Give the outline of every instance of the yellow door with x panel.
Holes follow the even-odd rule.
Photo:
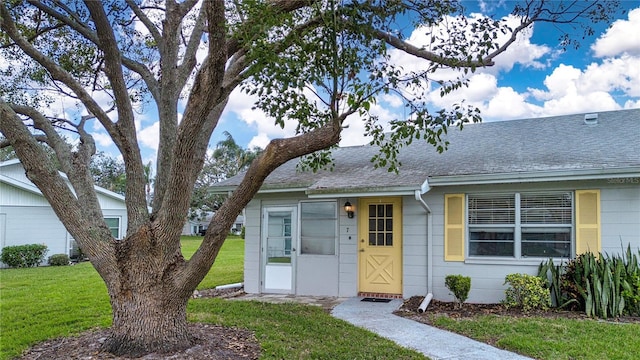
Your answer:
[[[401,197],[386,197],[384,198],[364,198],[360,200],[358,214],[359,220],[359,293],[377,293],[395,295],[402,295],[402,206]]]

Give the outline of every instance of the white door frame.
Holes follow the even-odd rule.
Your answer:
[[[262,216],[261,239],[260,245],[261,251],[261,292],[266,293],[272,293],[295,294],[296,263],[296,259],[298,243],[298,220],[297,215],[298,209],[296,204],[291,206],[269,206],[263,208]],[[282,224],[280,228],[273,228],[273,224],[269,224],[269,213],[290,213],[290,220],[289,224]],[[282,235],[272,236],[271,240],[281,244],[277,244],[277,246],[269,246],[269,231],[282,231]],[[287,237],[290,242],[287,247]],[[285,225],[289,225],[288,229]],[[289,262],[286,262],[288,257]],[[287,218],[286,215],[283,220]]]

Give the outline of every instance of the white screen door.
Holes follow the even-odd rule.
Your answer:
[[[297,209],[294,207],[269,207],[264,209],[263,217],[262,242],[263,263],[264,265],[262,291],[269,293],[294,293],[293,285],[294,281],[296,254],[297,236],[297,231],[296,227],[297,223],[296,213]]]

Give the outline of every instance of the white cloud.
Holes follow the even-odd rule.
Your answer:
[[[594,111],[615,110],[620,108],[620,107],[609,93],[603,92],[592,92],[582,95],[576,94],[572,92],[568,92],[566,95],[555,98],[544,103],[544,114],[549,115],[559,115]]]
[[[464,101],[467,103],[474,104],[480,103],[494,95],[497,91],[497,80],[495,76],[491,74],[476,73],[471,76],[467,87],[463,87],[446,95],[443,97],[440,96],[440,90],[436,89],[429,94],[429,99],[431,103],[441,108],[445,108],[457,103]]]
[[[627,20],[621,19],[613,22],[610,28],[601,36],[597,40],[591,47],[594,52],[596,57],[605,57],[616,56],[627,53],[631,55],[640,56],[640,30],[640,8],[629,11]]]
[[[633,57],[625,54],[618,58],[614,58],[604,59],[601,64],[592,63],[583,71],[579,80],[580,88],[611,92],[612,91],[620,91],[624,93],[628,96],[636,97],[640,97],[640,57]]]
[[[156,151],[158,150],[159,140],[159,122],[152,123],[152,125],[142,129],[138,133],[138,141],[147,147],[152,149]]]
[[[95,141],[98,145],[104,147],[108,147],[112,145],[114,145],[112,138],[106,133],[102,132],[97,132],[91,134]]]
[[[487,1],[483,0],[479,0],[478,3],[479,8],[481,9],[482,13],[486,13],[494,11],[494,10],[505,6],[505,0],[498,0],[500,1],[494,0]]]
[[[510,87],[499,87],[492,98],[485,104],[481,105],[482,116],[492,119],[511,119],[529,117],[539,115],[543,110],[538,106],[527,102],[527,98],[525,94],[520,94]]]
[[[383,94],[379,97],[379,101],[382,101],[394,108],[396,108],[400,107],[404,105],[403,99],[399,96],[394,94]]]
[[[636,100],[630,100],[626,101],[623,107],[625,109],[631,109],[640,108],[640,99]]]
[[[259,133],[259,134],[253,137],[250,141],[248,145],[248,149],[249,148],[259,147],[264,149],[269,143],[271,140],[266,133]]]
[[[221,121],[226,122],[239,120],[245,123],[244,127],[240,125],[238,127],[244,129],[241,131],[257,133],[249,142],[248,147],[258,146],[263,148],[269,143],[270,139],[289,137],[295,135],[295,124],[291,121],[285,121],[285,125],[284,129],[276,125],[274,119],[269,117],[262,111],[258,109],[252,109],[256,101],[256,97],[245,93],[238,88],[236,88],[231,95],[222,117]]]
[[[640,67],[637,66],[639,59],[625,55],[619,58],[605,59],[600,63],[591,63],[583,71],[571,65],[560,64],[544,81],[547,90],[535,89],[529,89],[530,93],[537,99],[543,101],[544,113],[548,115],[562,114],[589,111],[620,109],[621,105],[617,103],[612,94],[621,93],[628,97],[640,97],[640,90],[637,84],[640,84]],[[635,102],[627,100],[627,105]]]
[[[537,69],[541,69],[547,66],[539,60],[551,53],[551,48],[545,45],[538,45],[531,42],[534,31],[534,26],[531,26],[518,34],[515,42],[508,47],[506,51],[495,58],[495,65],[490,68],[480,69],[481,72],[488,72],[496,74],[501,71],[509,72],[516,64]],[[520,18],[509,15],[504,19],[509,27],[514,28],[520,25]],[[501,44],[506,42],[509,34],[499,34],[497,42]]]

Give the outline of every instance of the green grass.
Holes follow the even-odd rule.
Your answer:
[[[332,317],[319,307],[297,304],[274,304],[252,301],[233,301],[212,298],[192,300],[189,304],[188,315],[190,320],[244,328],[254,331],[263,349],[262,359],[426,359],[422,355],[399,346],[372,333]]]
[[[244,240],[238,236],[230,235],[225,242],[218,257],[216,259],[211,270],[205,277],[199,285],[197,289],[208,289],[220,285],[242,282],[243,278],[244,252]],[[202,241],[202,236],[183,236],[181,241],[182,251],[185,258],[189,259],[197,249]]]
[[[111,322],[110,306],[106,287],[97,273],[89,263],[85,262],[74,266],[58,267],[46,267],[19,269],[0,269],[0,359],[7,359],[20,354],[22,350],[36,343],[47,339],[75,334],[91,328],[109,326]]]
[[[111,326],[111,311],[106,286],[90,263],[85,262],[77,265],[62,267],[45,267],[21,269],[0,269],[0,359],[7,359],[20,354],[21,351],[36,343],[52,338],[77,334],[92,328]],[[244,240],[232,235],[227,239],[211,270],[200,284],[199,288],[211,288],[219,285],[243,281]],[[189,259],[202,241],[202,237],[182,237],[182,250],[185,257]]]
[[[581,359],[585,360],[594,359],[637,359],[640,352],[640,324],[614,323],[588,319],[552,319],[539,317],[517,318],[494,316],[482,316],[469,320],[456,320],[442,316],[434,319],[436,326],[485,342],[489,342],[498,347],[538,359]]]
[[[9,359],[18,355],[28,347],[47,339],[76,334],[92,328],[109,326],[112,321],[106,286],[88,262],[70,267],[49,267],[0,270],[0,360]],[[391,342],[332,317],[319,308],[294,304],[272,304],[214,299],[194,299],[189,302],[188,315],[190,320],[247,328],[254,331],[263,349],[263,359],[423,359],[421,355],[399,347]],[[640,324],[619,324],[590,320],[484,316],[469,320],[455,320],[444,317],[435,319],[437,325],[481,341],[492,343],[499,347],[538,359],[634,359],[640,352]],[[225,243],[211,271],[198,288],[210,288],[218,285],[242,281],[244,240],[231,236]],[[202,237],[182,237],[182,251],[188,259],[200,244]]]
[[[109,301],[105,285],[89,262],[73,266],[0,270],[0,360],[11,359],[29,347],[44,340],[77,334],[92,328],[107,327],[112,323]],[[254,331],[264,351],[263,359],[319,359],[425,359],[422,355],[402,348],[389,341],[334,318],[319,308],[293,304],[266,304],[257,302],[231,301],[216,299],[192,299],[189,304],[188,313],[189,320],[247,328]],[[198,288],[210,288],[218,285],[242,281],[243,273],[244,241],[237,237],[229,237],[225,243],[213,267]],[[190,258],[200,244],[202,237],[182,237],[182,251],[186,258]]]

